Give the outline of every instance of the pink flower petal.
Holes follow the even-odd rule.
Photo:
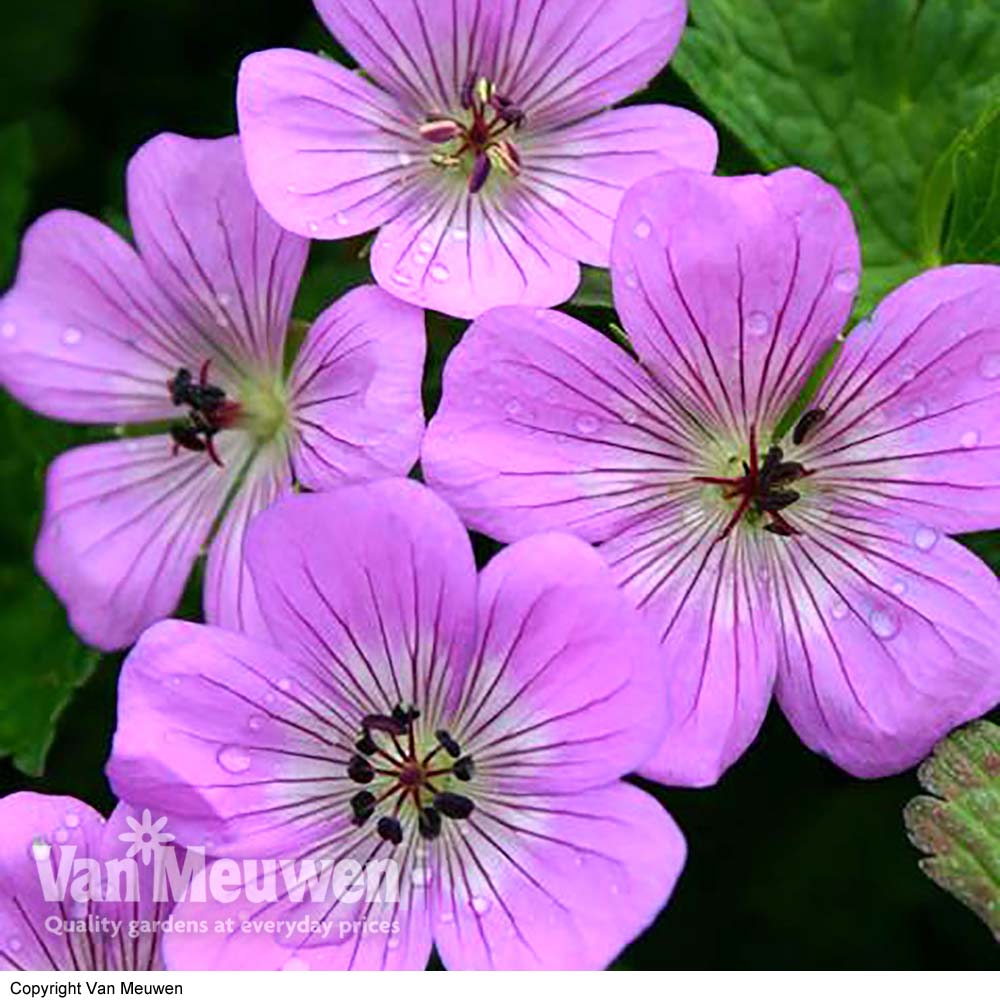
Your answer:
[[[134,157],[127,172],[129,209],[138,247],[154,278],[184,313],[189,356],[185,365],[193,371],[209,358],[231,374],[280,371],[286,330],[308,252],[307,242],[282,230],[262,209],[250,187],[238,139],[197,140],[164,133],[146,144]]]
[[[661,390],[634,360],[607,338],[566,315],[514,307],[491,311],[472,326],[448,359],[441,405],[426,435],[421,462],[429,484],[452,504],[470,526],[507,542],[542,530],[570,530],[590,541],[603,541],[663,505],[670,484],[689,477],[698,457],[688,429],[668,405]]]
[[[295,431],[293,462],[297,479],[314,490],[324,490],[355,481],[408,474],[416,461],[424,428],[421,388],[426,342],[423,313],[371,285],[349,292],[322,315],[312,327],[295,362],[289,389]]]
[[[515,192],[526,217],[536,216],[533,227],[554,248],[585,263],[605,267],[609,265],[612,230],[624,194],[635,182],[663,171],[682,168],[710,173],[714,170],[719,144],[713,127],[704,119],[683,109],[657,105],[643,105],[604,112],[578,123],[516,138],[524,167]]]
[[[637,768],[659,744],[667,722],[665,678],[657,648],[635,612],[617,589],[604,561],[589,546],[567,535],[539,535],[506,549],[491,562],[481,576],[478,618],[482,636],[450,731],[476,763],[477,772],[517,795],[539,791],[562,792],[599,786]]]
[[[257,518],[250,532],[248,555],[262,609],[277,645],[318,670],[331,690],[353,707],[354,737],[360,734],[363,715],[388,712],[398,704],[414,705],[432,717],[442,704],[449,703],[467,668],[474,639],[475,571],[469,539],[454,513],[426,488],[408,480],[390,480],[364,486],[350,486],[325,494],[287,498]]]
[[[242,464],[246,442],[241,434],[222,434],[216,443],[226,467],[220,470],[203,454],[182,452],[174,456],[170,438],[166,435],[91,445],[66,452],[54,462],[48,473],[45,512],[35,554],[37,568],[66,606],[73,628],[86,642],[108,651],[130,645],[147,626],[171,613],[179,601],[191,569]]]
[[[1000,585],[991,571],[967,550],[928,527],[899,519],[869,520],[867,510],[847,507],[828,512],[807,536],[795,537],[774,561],[779,617],[784,632],[777,686],[778,700],[804,742],[855,775],[873,778],[905,770],[927,755],[935,742],[958,724],[988,712],[1000,699]]]
[[[688,16],[686,0],[631,0],[627,3],[600,0],[526,0],[513,4],[500,4],[499,47],[495,73],[498,90],[524,109],[534,126],[572,121],[616,103],[647,84],[667,63],[678,44]]]
[[[379,284],[393,295],[408,302],[459,317],[474,318],[494,306],[517,304],[548,307],[570,299],[581,277],[577,261],[547,247],[537,235],[535,224],[505,198],[494,199],[487,190],[471,195],[458,178],[444,173],[427,181],[419,201],[381,229],[372,250],[372,271]]]
[[[405,116],[395,100],[361,77],[328,59],[290,50],[273,50],[250,55],[241,68],[237,96],[241,136],[254,189],[269,213],[285,227],[304,236],[335,240],[369,231],[398,214],[411,201],[415,182],[425,174],[425,151],[414,120]]]
[[[754,740],[764,719],[771,696],[777,659],[777,634],[764,587],[765,560],[761,538],[735,533],[724,542],[718,541],[725,522],[697,515],[686,519],[684,505],[675,502],[674,509],[627,530],[601,548],[617,579],[644,614],[661,645],[660,661],[668,679],[668,698],[674,721],[657,753],[640,770],[644,775],[667,784],[701,786],[712,785]]]
[[[849,210],[835,189],[805,171],[791,169],[766,177],[716,178],[680,170],[638,183],[625,198],[616,224],[612,254],[616,306],[641,358],[701,419],[744,440],[749,424],[771,429],[797,395],[811,370],[844,327],[857,289],[860,265],[858,242]]]
[[[184,325],[180,313],[158,290],[143,263],[129,245],[106,226],[76,212],[60,211],[47,214],[32,226],[23,240],[20,265],[14,287],[0,302],[0,372],[4,387],[23,404],[52,417],[81,422],[107,424],[165,419],[174,413],[166,383],[184,358],[179,332]]]
[[[872,319],[850,335],[834,370],[814,404],[828,413],[812,434],[804,461],[817,470],[817,480],[860,500],[907,514],[949,533],[985,530],[1000,526],[1000,267],[958,266],[930,271],[904,285],[882,303]]]
[[[653,798],[636,788],[619,783],[571,795],[521,798],[477,812],[472,828],[433,889],[435,943],[448,969],[602,969],[655,918],[672,891],[686,858],[685,840],[671,818]]]

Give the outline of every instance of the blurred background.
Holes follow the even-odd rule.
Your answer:
[[[757,744],[717,787],[706,791],[656,790],[689,839],[690,859],[672,902],[653,927],[624,953],[617,966],[632,969],[713,968],[996,968],[997,946],[978,919],[921,874],[901,816],[905,803],[921,790],[913,772],[880,783],[854,781],[804,748],[777,712],[772,713]],[[77,208],[127,232],[122,193],[123,168],[136,147],[161,130],[214,137],[235,131],[234,80],[242,56],[259,48],[286,46],[337,53],[307,0],[43,0],[6,4],[0,42],[0,290],[6,287],[16,261],[16,244],[26,222],[53,207]],[[114,804],[102,772],[115,722],[115,691],[120,658],[95,656],[70,638],[61,609],[32,574],[31,549],[40,509],[44,469],[55,453],[98,432],[57,426],[26,414],[6,398],[0,401],[0,486],[4,497],[0,533],[0,794],[27,788],[79,796],[107,813]],[[713,103],[709,111],[674,70],[667,70],[640,99],[683,104],[724,122],[722,172],[738,173],[799,159],[838,182],[863,188],[841,172],[844,165],[805,138],[781,137],[803,96],[745,92],[746,106],[728,105],[713,85],[710,43],[686,52],[684,78]],[[913,19],[923,0],[834,0],[826,4],[847,25],[849,50],[816,19],[797,22],[788,54],[773,53],[776,64],[799,53],[830,65],[830,91],[820,82],[811,99],[813,117],[825,117],[838,99],[837,58],[854,67],[865,17]],[[361,240],[317,247],[297,312],[304,319],[367,275]],[[462,326],[436,318],[430,323],[431,359],[427,405],[435,407],[440,366]],[[910,149],[940,155],[982,108],[985,97]],[[705,20],[706,42],[726,41],[728,28],[712,19],[737,10],[735,0],[704,0],[694,11]],[[882,108],[884,128],[918,120],[922,110],[899,104]],[[975,34],[976,48],[960,51],[940,40],[956,64],[997,52]],[[873,140],[870,149],[856,148],[854,162],[876,166],[894,154]],[[579,312],[608,328],[599,292],[578,302]],[[814,8],[803,0],[748,0],[744,7]],[[895,69],[911,97],[923,82],[907,63]],[[997,547],[988,535],[971,543],[997,566]],[[880,71],[893,72],[894,48],[876,45]],[[774,118],[775,136],[754,133],[753,125]],[[1000,19],[995,1],[968,5]],[[929,153],[916,169],[925,178],[934,166]],[[933,45],[918,58],[941,64]],[[740,67],[728,64],[731,81],[738,90]],[[997,73],[998,62],[967,72]],[[479,555],[489,557],[491,544],[478,540]],[[768,100],[780,102],[780,114],[769,112]],[[966,89],[981,88],[982,73]]]

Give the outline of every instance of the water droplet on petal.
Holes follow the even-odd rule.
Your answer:
[[[247,724],[249,729],[255,732],[260,731],[264,724],[264,720],[263,717],[256,715],[252,715],[249,719]]]
[[[23,946],[23,941],[18,937],[15,936],[8,939],[7,946],[10,952],[16,953],[22,950]]]
[[[754,336],[764,336],[770,331],[770,319],[764,312],[757,312],[753,312],[747,317],[746,326],[747,332]]]
[[[449,270],[443,263],[436,263],[431,267],[430,272],[431,277],[436,281],[442,283],[448,281],[451,275]]]
[[[296,185],[292,184],[288,184],[286,188],[287,193],[294,195],[298,193],[298,189]]]
[[[277,687],[283,692],[287,692],[291,690],[292,684],[292,680],[288,678],[281,678],[277,683]]]
[[[981,358],[979,366],[979,371],[982,376],[988,380],[992,380],[1000,377],[1000,353],[988,353]]]
[[[468,231],[460,228],[452,231],[451,235],[453,240],[457,242],[464,242],[468,240]]]
[[[871,628],[875,635],[882,639],[889,639],[895,636],[899,630],[899,622],[895,615],[892,611],[885,609],[879,609],[872,612],[869,618],[869,623]]]
[[[16,334],[16,327],[14,323],[6,321],[0,329],[0,333],[4,339],[12,339]]]
[[[346,213],[342,212],[338,212],[335,217],[335,221],[339,226],[344,227],[348,225],[349,219]]]
[[[625,277],[625,283],[627,287],[634,290],[638,288],[639,284],[637,274],[633,271],[629,271]]]
[[[392,278],[394,282],[402,287],[409,287],[412,283],[412,278],[404,272],[400,270],[398,270],[393,273]]]
[[[937,543],[939,535],[935,529],[924,526],[917,529],[913,537],[913,542],[916,547],[922,551],[930,551]]]
[[[844,619],[848,613],[848,607],[844,602],[838,601],[832,607],[831,612],[834,618],[838,620]]]
[[[900,371],[900,379],[904,382],[908,382],[915,378],[917,374],[917,370],[911,365],[906,365]]]
[[[218,303],[223,307],[227,307],[231,303],[232,297],[227,293],[223,292],[218,295],[217,298]]]
[[[512,398],[505,404],[505,412],[511,416],[515,416],[521,412],[523,408],[521,403],[516,398]]]
[[[591,434],[597,431],[600,425],[598,419],[589,415],[582,415],[576,419],[575,424],[576,430],[582,434]]]
[[[64,827],[58,827],[54,833],[54,838],[57,843],[64,844],[69,840],[69,832]]]
[[[396,950],[400,947],[401,941],[401,937],[397,934],[389,938],[387,945],[388,950]]]
[[[905,594],[907,590],[907,586],[905,582],[901,580],[897,580],[892,584],[891,589],[896,596],[901,596]]]
[[[638,420],[639,416],[638,411],[632,404],[625,404],[620,411],[622,420],[626,423],[631,424],[635,424]]]
[[[480,896],[474,896],[470,901],[470,905],[476,914],[483,916],[491,909],[491,903],[487,898]]]
[[[971,449],[976,447],[980,440],[980,435],[978,431],[970,430],[962,435],[960,442],[963,449]]]
[[[80,818],[78,814],[74,813],[68,813],[64,818],[64,822],[67,827],[71,829],[75,829],[79,827],[80,823]]]
[[[858,289],[860,281],[860,277],[857,271],[853,269],[844,269],[835,276],[833,282],[834,287],[837,291],[848,294],[854,292]]]
[[[411,154],[405,151],[401,151],[398,155],[398,162],[403,167],[407,167],[411,165],[413,161],[413,158]]]
[[[281,967],[281,971],[286,972],[305,972],[311,970],[309,965],[305,960],[295,957],[286,961]]]
[[[251,757],[247,751],[237,746],[228,746],[221,749],[217,756],[218,764],[226,771],[233,774],[245,773],[251,766]]]
[[[643,218],[638,221],[635,226],[633,231],[636,238],[643,240],[647,239],[652,234],[652,227],[650,223],[647,219]]]
[[[70,346],[76,345],[82,340],[83,336],[82,332],[76,328],[70,327],[65,330],[62,337],[63,344]]]
[[[915,402],[911,409],[911,414],[914,419],[922,419],[927,415],[928,409],[926,405],[922,402]]]
[[[318,233],[320,228],[319,224],[315,222],[309,222],[307,227],[309,231],[314,234]]]

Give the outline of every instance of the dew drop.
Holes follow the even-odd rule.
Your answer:
[[[412,280],[408,274],[398,270],[393,273],[392,278],[394,282],[402,287],[407,287],[412,284]]]
[[[398,162],[403,167],[409,167],[413,162],[413,158],[411,154],[405,151],[401,151],[398,155]]]
[[[292,184],[286,186],[287,193],[294,195],[298,193],[298,189],[296,185]]]
[[[263,717],[256,715],[252,715],[248,720],[248,728],[252,731],[256,732],[260,731],[264,724],[264,720]]]
[[[470,905],[474,912],[480,916],[484,915],[491,909],[491,903],[487,898],[480,896],[474,896],[470,901]]]
[[[748,317],[746,323],[746,328],[748,333],[754,336],[764,336],[770,331],[770,319],[764,312],[753,312]]]
[[[295,957],[286,961],[281,967],[281,971],[288,972],[305,972],[310,970],[309,964],[301,958]]]
[[[249,753],[240,747],[229,746],[221,749],[217,756],[218,764],[226,771],[233,774],[245,773],[251,766],[251,759]]]
[[[431,277],[436,281],[442,283],[448,281],[450,277],[450,271],[443,263],[436,263],[431,267],[430,272]]]
[[[220,306],[226,307],[232,303],[232,297],[227,293],[223,292],[217,296],[217,300]]]
[[[283,692],[287,692],[291,690],[292,684],[291,679],[287,678],[281,678],[277,683],[277,687]]]
[[[20,938],[15,936],[8,939],[7,945],[9,952],[16,953],[22,950],[23,946],[23,942]]]
[[[460,243],[468,241],[468,231],[460,228],[452,231],[451,235],[453,240]]]
[[[82,340],[83,336],[82,332],[76,328],[70,327],[65,330],[62,337],[63,344],[70,346],[76,345]]]
[[[14,323],[6,321],[0,329],[0,333],[4,339],[12,339],[16,334],[16,327]]]
[[[309,222],[307,227],[310,232],[314,234],[318,233],[320,228],[319,224],[315,222]]]
[[[634,271],[629,271],[625,277],[625,283],[627,287],[634,290],[638,288],[639,284],[637,275]]]
[[[979,431],[971,430],[962,435],[960,442],[962,448],[967,449],[975,448],[979,444],[980,438]]]
[[[54,837],[55,841],[60,844],[65,844],[69,838],[69,833],[65,828],[60,827],[55,830]]]
[[[979,371],[982,376],[989,380],[1000,378],[1000,353],[987,353],[981,359],[979,365]]]
[[[936,544],[939,537],[938,533],[935,529],[924,526],[917,529],[913,537],[913,543],[921,551],[930,551]]]
[[[838,601],[832,607],[831,612],[834,618],[838,620],[842,620],[848,615],[848,607],[844,602]]]
[[[344,227],[348,225],[349,220],[347,214],[343,212],[338,212],[335,217],[335,221],[339,226]]]
[[[598,419],[589,415],[584,415],[577,418],[575,422],[576,429],[582,434],[591,434],[597,431],[600,425]]]
[[[897,596],[903,596],[907,590],[907,586],[905,582],[901,580],[896,580],[891,586],[892,592]]]
[[[505,412],[510,416],[516,416],[521,412],[523,408],[521,403],[516,398],[512,398],[505,404]]]
[[[396,950],[400,947],[401,939],[398,934],[390,937],[387,943],[388,950]]]
[[[638,411],[632,404],[626,404],[620,409],[621,417],[624,422],[631,425],[637,423],[639,416]]]
[[[643,240],[647,239],[652,234],[652,227],[649,221],[643,218],[638,221],[635,226],[633,231],[636,238]]]
[[[899,630],[899,623],[894,613],[888,610],[880,609],[872,612],[869,618],[869,623],[871,628],[875,635],[882,639],[889,639],[895,636]]]
[[[840,292],[848,294],[854,292],[858,289],[860,281],[860,276],[856,270],[848,268],[841,271],[834,277],[833,284],[835,289]]]
[[[900,370],[900,377],[903,382],[907,382],[911,381],[916,377],[917,373],[916,369],[913,366],[907,365]]]
[[[67,813],[64,818],[65,826],[71,829],[75,829],[79,827],[80,823],[80,818],[78,814],[74,813]]]
[[[922,402],[918,402],[913,404],[911,411],[912,417],[916,419],[922,419],[928,414],[928,407]]]

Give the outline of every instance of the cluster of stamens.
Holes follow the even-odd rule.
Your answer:
[[[214,445],[214,438],[220,431],[233,426],[237,420],[241,411],[239,404],[227,399],[226,392],[221,388],[210,383],[208,379],[210,360],[203,363],[197,382],[188,368],[180,368],[166,384],[173,406],[184,406],[188,408],[186,418],[171,425],[170,433],[174,443],[174,456],[182,448],[190,451],[206,453],[215,464],[221,467],[223,463]]]
[[[425,140],[441,148],[432,155],[432,163],[444,169],[461,168],[467,157],[471,157],[468,185],[469,192],[475,194],[482,190],[494,168],[516,177],[521,171],[521,157],[515,145],[505,135],[512,130],[516,133],[524,124],[525,112],[498,92],[494,84],[486,78],[471,73],[463,86],[460,99],[463,110],[471,113],[471,122],[464,122],[452,117],[437,117],[426,120],[420,127],[420,134]]]
[[[400,817],[406,804],[411,802],[416,812],[418,833],[425,839],[432,840],[440,836],[444,819],[459,820],[467,819],[475,809],[471,799],[442,787],[442,783],[452,777],[465,783],[474,777],[476,767],[471,757],[463,755],[460,745],[443,729],[435,731],[436,745],[424,754],[418,751],[415,724],[420,717],[419,710],[398,705],[390,715],[370,714],[362,718],[361,733],[347,767],[348,778],[360,785],[370,785],[381,780],[378,794],[366,788],[357,792],[350,800],[353,824],[360,827],[370,821],[381,808],[387,809],[376,821],[377,834],[395,846],[401,843],[404,835]]]
[[[739,477],[695,477],[696,482],[722,487],[724,500],[738,500],[737,506],[719,538],[725,539],[743,518],[750,514],[768,519],[762,530],[782,537],[789,537],[799,534],[798,530],[788,522],[783,512],[801,499],[801,494],[790,486],[811,474],[802,463],[785,460],[783,448],[772,444],[761,461],[758,454],[755,427],[750,427],[749,460],[742,463],[743,475]],[[825,414],[820,410],[810,410],[800,419],[793,432],[793,440],[796,445],[802,444],[813,428],[822,421]]]

